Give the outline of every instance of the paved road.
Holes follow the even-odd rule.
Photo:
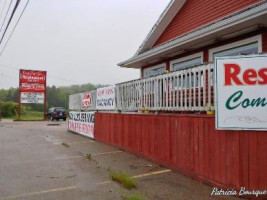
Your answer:
[[[197,199],[237,199],[226,197],[210,197],[212,188],[199,182],[195,181],[145,160],[110,146],[67,132],[67,122],[15,122],[3,119],[0,123],[0,200],[9,200],[13,199],[26,200],[112,200],[122,199],[122,195],[141,194],[147,199],[156,200]],[[113,169],[125,172],[136,178],[138,184],[136,189],[128,191],[122,187],[117,183],[110,181],[106,170],[109,166]],[[83,156],[86,154],[91,154],[93,159],[89,160]]]

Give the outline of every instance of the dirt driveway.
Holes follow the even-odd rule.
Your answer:
[[[8,200],[12,199],[27,200],[117,200],[137,194],[147,199],[155,200],[198,199],[237,199],[232,197],[218,197],[210,196],[212,188],[208,186],[183,176],[180,174],[159,166],[141,158],[118,149],[86,138],[72,133],[67,132],[67,122],[15,122],[3,119],[0,123],[0,200]],[[110,180],[107,170],[109,167],[117,171],[121,171],[133,176],[137,183],[137,188],[130,190],[125,189],[119,184]],[[90,159],[85,157],[86,154],[90,155]]]

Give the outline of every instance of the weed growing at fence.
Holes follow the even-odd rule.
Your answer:
[[[62,145],[68,148],[69,146],[70,148],[70,145],[66,143],[63,142]]]
[[[94,161],[97,166],[97,168],[101,167],[99,166],[99,162],[97,160],[93,159],[92,154],[88,153],[89,154],[85,154],[84,157],[89,160],[92,161]]]
[[[137,184],[135,180],[133,178],[126,174],[122,172],[118,172],[113,170],[109,167],[107,170],[111,179],[114,181],[119,182],[117,183],[123,184],[121,185],[127,189],[129,189],[136,188]]]
[[[86,159],[91,160],[92,159],[92,155],[90,154],[86,154],[84,155]]]
[[[140,194],[133,194],[131,195],[124,195],[122,196],[123,200],[145,200],[144,196]]]

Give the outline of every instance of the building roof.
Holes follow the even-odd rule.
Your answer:
[[[184,35],[180,36],[160,45],[152,47],[165,29],[182,7],[187,0],[172,0],[162,14],[133,57],[125,61],[117,64],[122,67],[135,68],[140,68],[143,66],[157,62],[165,58],[167,58],[184,53],[185,51],[192,50],[214,43],[217,39],[226,39],[231,36],[237,36],[257,29],[261,26],[267,26],[267,0],[263,1],[250,6],[242,10],[222,18],[204,26],[198,28]]]
[[[157,21],[154,25],[151,30],[146,37],[137,51],[135,55],[137,55],[151,48],[163,32],[172,20],[182,7],[186,1],[187,0],[171,0],[160,16]]]

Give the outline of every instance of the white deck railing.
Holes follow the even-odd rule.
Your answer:
[[[205,65],[161,75],[148,78],[117,84],[116,89],[117,109],[123,111],[151,110],[152,111],[205,111],[214,110],[213,86],[214,80],[214,76],[213,72],[214,68],[214,63]]]

